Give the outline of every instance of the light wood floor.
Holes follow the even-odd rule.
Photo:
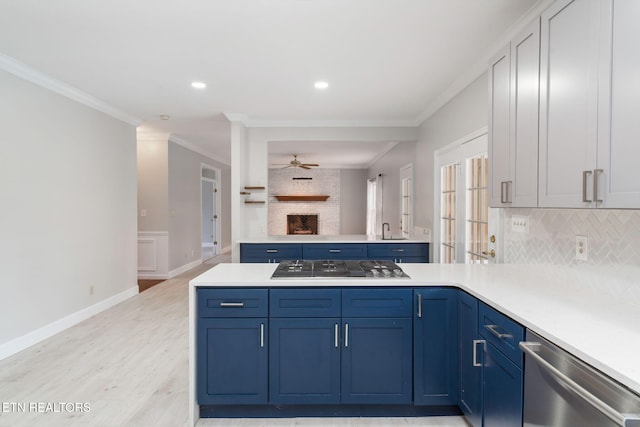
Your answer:
[[[162,283],[45,341],[0,362],[0,427],[111,426],[156,426],[179,427],[188,426],[188,307],[187,288],[189,280],[220,262],[228,262],[230,257],[224,255],[216,257],[182,275]],[[408,425],[466,427],[465,419],[458,417],[432,417],[428,418],[305,418],[283,419],[201,419],[197,426],[290,427],[296,426],[319,427],[368,427]],[[75,402],[86,411],[68,411]]]

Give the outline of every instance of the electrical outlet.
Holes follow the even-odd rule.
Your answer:
[[[589,260],[588,259],[588,236],[576,235],[575,260],[585,261]]]
[[[92,286],[94,285],[90,286],[89,290],[89,294],[92,295],[94,294],[94,286]]]
[[[513,215],[511,222],[512,231],[520,233],[529,234],[529,216],[521,216]]]

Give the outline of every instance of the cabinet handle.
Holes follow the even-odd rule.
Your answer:
[[[221,302],[220,305],[220,307],[225,308],[240,308],[244,307],[244,302]]]
[[[339,336],[338,338],[339,330],[339,326],[336,322],[334,332],[334,342],[335,348],[338,348],[339,344]]]
[[[509,196],[509,192],[511,181],[502,181],[501,184],[501,203],[509,203],[511,202],[511,198]]]
[[[278,253],[278,250],[276,249],[268,249],[267,248],[266,253]]]
[[[392,252],[404,252],[404,249],[400,248],[396,248],[398,249],[392,249]]]
[[[349,328],[348,323],[345,323],[345,348],[348,348],[349,334],[348,336]]]
[[[483,326],[499,339],[512,339],[514,335],[506,333],[501,333],[497,331],[498,325],[485,325]]]
[[[481,367],[482,363],[477,362],[477,347],[478,343],[483,345],[483,349],[484,351],[484,346],[486,342],[485,340],[473,340],[473,366],[476,367]]]
[[[587,184],[588,176],[592,174],[592,171],[586,170],[588,171],[583,171],[583,179],[582,186],[583,184],[582,195],[582,202],[586,203],[590,203],[593,201],[588,199],[587,198]]]
[[[593,198],[594,202],[600,202],[604,201],[602,199],[598,199],[598,178],[601,173],[603,173],[603,169],[596,169],[592,172],[594,172],[593,193]]]
[[[422,318],[422,296],[419,292],[417,295],[418,303],[418,307],[417,316],[418,318]]]
[[[263,348],[264,348],[264,323],[261,323],[260,326],[260,347]]]
[[[329,252],[332,253],[339,253],[342,251],[339,249],[330,249]]]

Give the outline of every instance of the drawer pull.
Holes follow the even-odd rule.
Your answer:
[[[508,333],[502,333],[497,330],[498,326],[499,325],[484,325],[487,330],[488,330],[499,339],[513,339],[513,335]]]
[[[221,302],[220,305],[220,307],[227,308],[240,308],[244,307],[244,302]]]
[[[404,252],[404,249],[398,248],[400,249],[392,249],[392,252]]]
[[[342,251],[339,249],[330,249],[329,252],[332,253],[339,253]]]
[[[276,249],[268,249],[267,248],[266,253],[278,253],[278,250]]]

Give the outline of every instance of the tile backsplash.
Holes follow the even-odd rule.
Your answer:
[[[566,264],[609,265],[613,264],[640,265],[640,210],[574,209],[531,209],[512,208],[504,210],[504,263],[553,264]],[[575,259],[576,235],[588,236],[588,261],[580,261]],[[529,216],[529,234],[512,230],[511,221],[514,216]]]

